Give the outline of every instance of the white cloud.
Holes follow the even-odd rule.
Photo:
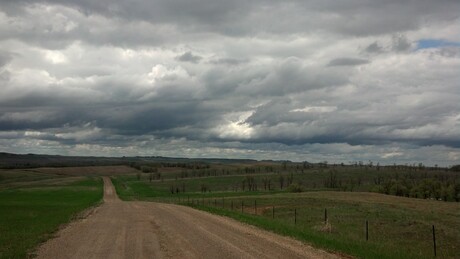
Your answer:
[[[67,58],[62,52],[58,51],[45,50],[44,53],[45,58],[51,62],[53,64],[60,64],[65,63],[67,62]]]
[[[294,109],[289,112],[302,112],[311,113],[324,113],[333,112],[337,110],[337,107],[335,106],[306,106],[306,107],[298,109]]]
[[[254,131],[254,129],[245,121],[252,115],[253,111],[247,111],[243,112],[239,112],[226,114],[225,113],[223,122],[222,122],[213,130],[218,137],[224,139],[230,139],[228,140],[235,139],[245,140],[251,138]]]
[[[189,76],[189,75],[185,69],[184,69],[180,66],[168,67],[164,65],[160,64],[153,66],[151,71],[148,75],[151,80],[152,84],[158,81],[173,81],[181,78],[185,78]]]

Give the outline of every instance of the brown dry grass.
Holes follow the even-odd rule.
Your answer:
[[[388,195],[376,193],[364,192],[335,192],[332,191],[328,192],[314,192],[302,193],[301,196],[316,198],[328,199],[337,201],[338,200],[349,202],[370,203],[374,203],[383,204],[396,207],[401,207],[424,211],[436,208],[435,209],[440,213],[456,211],[460,212],[460,203],[452,202],[443,202],[434,200],[430,200],[418,199]]]
[[[34,171],[49,174],[63,175],[70,176],[105,176],[120,175],[135,174],[141,172],[133,168],[126,166],[90,166],[88,167],[70,167],[48,168],[40,168],[34,169]]]

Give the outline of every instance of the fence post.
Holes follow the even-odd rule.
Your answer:
[[[274,220],[275,214],[275,208],[273,205],[272,210],[272,217]]]
[[[328,220],[327,210],[325,207],[324,214],[324,219],[326,225]]]
[[[257,211],[256,200],[254,200],[254,203],[255,215],[257,215]]]
[[[365,228],[366,232],[366,241],[368,241],[368,220],[366,220],[366,224]]]
[[[435,258],[437,256],[436,245],[435,231],[435,227],[436,226],[432,225],[432,230],[433,242],[434,254]]]
[[[296,226],[297,218],[296,207],[294,210],[294,222]]]
[[[217,201],[218,200],[214,199],[214,206],[217,206]]]
[[[243,211],[244,206],[244,202],[242,199],[241,204],[241,212],[244,213],[244,209]]]

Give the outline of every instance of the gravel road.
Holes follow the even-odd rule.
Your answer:
[[[240,223],[234,220],[200,211],[184,206],[147,202],[126,202],[119,200],[109,178],[104,177],[104,203],[95,209],[86,218],[75,221],[57,233],[56,237],[48,241],[38,248],[36,253],[39,258],[185,258],[338,258],[338,256],[311,247],[298,241],[284,237]]]

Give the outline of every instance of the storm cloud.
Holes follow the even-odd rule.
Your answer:
[[[266,0],[217,2],[204,0],[182,1],[77,1],[55,0],[45,1],[0,1],[0,151],[8,152],[83,155],[156,155],[202,157],[217,157],[345,162],[356,160],[371,160],[383,163],[414,163],[423,162],[442,165],[457,164],[460,159],[460,35],[459,1],[421,1],[405,3],[398,1],[270,1]],[[422,48],[420,42],[450,42]]]

